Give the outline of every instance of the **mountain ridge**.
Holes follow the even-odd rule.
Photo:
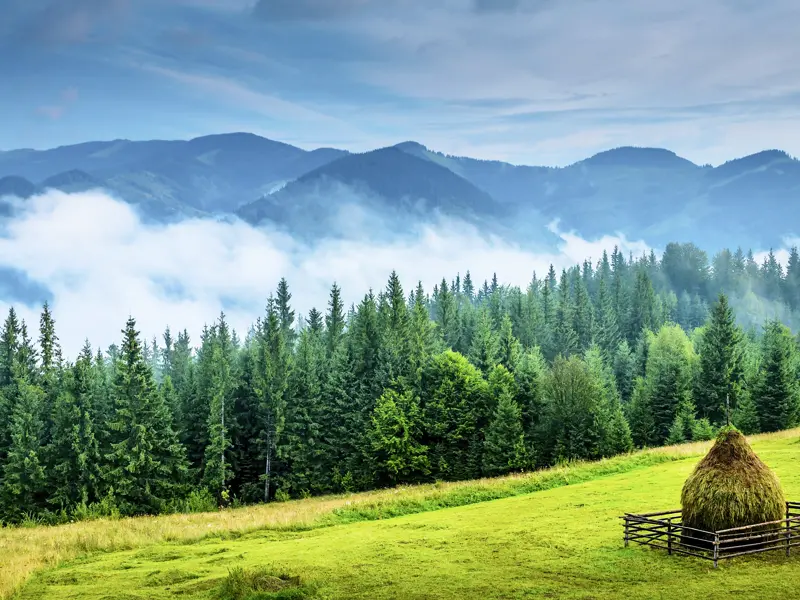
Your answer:
[[[529,240],[531,227],[554,218],[585,236],[594,237],[616,232],[655,243],[697,231],[712,247],[731,235],[742,236],[742,242],[764,247],[779,243],[783,236],[796,235],[791,223],[800,222],[800,209],[794,209],[794,200],[800,193],[800,162],[782,150],[765,150],[733,159],[715,167],[698,165],[668,149],[631,146],[614,147],[563,167],[525,165],[444,154],[411,139],[358,154],[335,148],[304,149],[243,131],[177,140],[127,140],[93,141],[46,150],[14,150],[0,152],[0,194],[30,195],[47,186],[73,192],[101,186],[139,208],[148,219],[159,221],[191,216],[236,214],[256,225],[266,220],[307,236],[322,235],[338,207],[363,201],[372,212],[406,223],[442,214],[482,223],[489,231],[502,231],[518,241]]]

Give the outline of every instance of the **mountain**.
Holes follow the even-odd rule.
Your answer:
[[[28,198],[36,192],[36,185],[21,176],[9,175],[0,178],[0,198],[8,196],[15,196],[24,199]]]
[[[301,229],[312,213],[320,233],[343,207],[365,207],[396,219],[411,217],[419,219],[432,215],[447,215],[473,221],[502,216],[504,208],[487,193],[443,166],[405,152],[395,147],[388,147],[361,154],[348,155],[304,174],[275,193],[265,195],[254,202],[241,207],[236,214],[253,224],[267,220],[284,224],[295,230]]]
[[[85,143],[41,151],[26,149],[0,153],[0,177],[12,175],[49,183],[55,176],[59,188],[66,186],[76,190],[93,182],[102,182],[103,186],[132,203],[139,205],[146,215],[157,218],[175,216],[232,212],[240,205],[348,153],[340,150],[326,148],[309,151],[247,133],[233,133],[200,137],[185,141],[139,141],[119,140]]]
[[[447,155],[412,140],[357,155],[333,148],[307,150],[247,133],[231,133],[180,140],[90,142],[41,151],[28,149],[0,152],[0,194],[26,197],[48,186],[71,192],[101,186],[136,206],[148,221],[167,221],[192,216],[236,214],[252,223],[270,223],[310,238],[337,229],[369,228],[377,224],[364,221],[368,213],[395,225],[394,230],[439,215],[457,217],[478,225],[483,230],[523,242],[546,235],[543,225],[558,217],[561,227],[591,238],[619,232],[661,247],[669,241],[698,240],[709,250],[731,244],[764,248],[781,245],[784,238],[799,235],[800,162],[780,150],[768,150],[732,160],[714,168],[698,165],[666,149],[628,146],[607,150],[565,167],[530,166]]]

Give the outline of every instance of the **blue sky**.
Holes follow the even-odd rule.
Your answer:
[[[800,156],[800,4],[794,0],[721,0],[654,2],[638,0],[153,0],[0,0],[0,112],[0,149],[26,147],[43,148],[98,139],[187,138],[210,133],[248,131],[304,147],[333,146],[359,151],[412,139],[443,152],[529,164],[565,165],[604,149],[621,145],[664,146],[698,163],[716,163],[768,148],[779,148]]]

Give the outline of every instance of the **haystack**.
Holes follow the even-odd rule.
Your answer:
[[[755,454],[743,435],[734,428],[725,428],[719,434],[713,447],[698,464],[690,477],[685,481],[681,496],[683,525],[707,531],[715,531],[784,519],[786,507],[784,495],[778,478]]]

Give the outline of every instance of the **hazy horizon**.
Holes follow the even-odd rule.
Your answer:
[[[305,148],[336,147],[358,152],[412,139],[447,154],[523,164],[564,166],[605,149],[629,145],[667,148],[697,164],[714,164],[774,147],[800,155],[800,87],[798,83],[800,6],[784,0],[765,5],[744,0],[713,0],[700,5],[683,1],[668,6],[604,0],[569,4],[537,0],[436,0],[430,3],[412,0],[174,0],[167,4],[153,0],[9,0],[0,30],[0,51],[15,58],[0,64],[0,73],[9,91],[0,101],[7,123],[0,133],[0,148],[53,147],[100,139],[185,139],[218,132],[245,131]]]

